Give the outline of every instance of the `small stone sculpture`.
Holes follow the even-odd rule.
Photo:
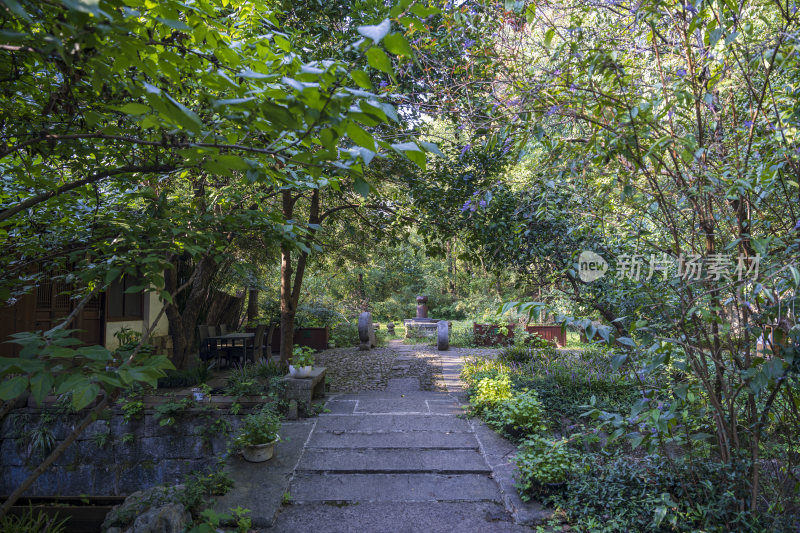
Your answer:
[[[449,322],[446,320],[440,320],[437,324],[437,348],[441,351],[445,351],[449,349]]]

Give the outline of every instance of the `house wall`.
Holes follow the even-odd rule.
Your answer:
[[[106,321],[105,334],[105,347],[111,350],[117,348],[119,344],[114,334],[125,327],[144,334],[146,328],[152,324],[161,311],[162,305],[158,297],[158,293],[154,291],[145,294],[145,298],[143,310],[145,320],[111,321]],[[168,335],[169,329],[166,314],[162,314],[153,331],[150,337],[156,337]]]

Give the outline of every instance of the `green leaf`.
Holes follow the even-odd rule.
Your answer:
[[[112,354],[109,350],[102,346],[96,345],[95,346],[81,347],[76,350],[78,354],[89,359],[99,361],[108,361],[112,359]]]
[[[372,39],[373,42],[377,44],[389,33],[391,26],[389,19],[385,19],[379,25],[369,25],[359,26],[357,29],[358,33],[367,38]]]
[[[372,84],[368,75],[364,71],[360,70],[352,70],[350,75],[354,82],[360,87],[367,90],[372,90],[373,88]]]
[[[32,394],[38,406],[41,405],[44,398],[52,389],[54,382],[53,376],[47,372],[38,372],[30,377],[30,385]]]
[[[99,385],[93,383],[89,384],[80,387],[72,391],[72,405],[75,410],[79,410],[84,408],[97,398],[100,391]]]
[[[3,3],[9,10],[20,18],[32,24],[32,20],[25,10],[22,7],[17,0],[3,0]]]
[[[131,102],[119,108],[119,111],[131,115],[141,115],[150,112],[151,108],[144,104]]]
[[[435,143],[428,142],[424,141],[418,141],[422,148],[429,152],[430,152],[438,156],[443,158],[445,157],[443,153]]]
[[[291,52],[292,47],[290,41],[281,35],[276,33],[277,34],[273,34],[273,39],[275,43],[282,51],[287,52]]]
[[[154,388],[157,387],[157,382],[158,378],[166,376],[164,372],[158,368],[146,366],[141,366],[139,367],[131,367],[127,368],[127,377],[132,381],[137,381],[146,383]]]
[[[17,376],[4,380],[0,385],[0,400],[6,401],[15,399],[25,392],[27,390],[28,382],[28,376]]]
[[[631,338],[627,337],[619,337],[618,339],[617,337],[617,342],[624,345],[632,347],[636,347],[636,343]]]
[[[191,31],[191,27],[190,27],[182,21],[178,20],[162,18],[157,18],[158,21],[171,28],[180,31]]]
[[[367,198],[369,194],[370,190],[370,184],[358,175],[354,181],[353,187],[362,197]]]
[[[347,131],[348,136],[358,145],[373,151],[375,150],[375,141],[373,137],[354,122],[348,122]]]
[[[428,17],[428,16],[441,13],[440,9],[433,7],[427,7],[418,3],[411,8],[411,12],[417,16],[423,19]]]
[[[618,354],[612,357],[611,364],[612,368],[616,371],[624,364],[627,359],[627,354]]]
[[[409,57],[413,56],[413,51],[403,34],[396,32],[385,37],[384,44],[385,48],[391,53],[398,56],[405,56]]]
[[[361,147],[359,149],[359,153],[364,163],[364,167],[368,166],[376,154],[374,151]]]
[[[368,62],[370,66],[391,75],[393,73],[391,63],[388,57],[382,49],[373,47],[366,52]]]
[[[555,30],[552,28],[545,33],[544,42],[544,46],[549,48],[552,42],[554,36]]]
[[[170,116],[179,124],[184,128],[195,133],[200,133],[202,126],[199,116],[193,111],[189,109],[165,92],[163,93],[166,97],[177,109],[179,113],[170,113]]]
[[[75,374],[64,377],[66,378],[56,387],[56,394],[64,394],[86,386],[89,382],[85,376],[79,374]]]

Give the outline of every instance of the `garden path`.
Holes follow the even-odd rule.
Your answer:
[[[527,531],[550,514],[537,505],[521,502],[513,486],[513,446],[478,421],[463,418],[463,385],[458,378],[463,361],[460,351],[438,352],[428,346],[404,344],[391,340],[388,349],[395,354],[391,374],[383,391],[333,394],[325,404],[329,412],[304,423],[306,437],[302,447],[297,446],[296,463],[288,476],[287,505],[281,506],[270,531],[292,532],[296,531],[445,532],[506,532]],[[414,375],[418,360],[432,358],[441,366],[441,376],[434,390],[420,390],[421,377]]]

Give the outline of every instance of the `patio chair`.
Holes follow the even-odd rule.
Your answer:
[[[264,340],[264,335],[266,328],[265,324],[257,325],[252,346],[247,348],[247,359],[255,362],[263,358],[264,348],[263,344]]]

